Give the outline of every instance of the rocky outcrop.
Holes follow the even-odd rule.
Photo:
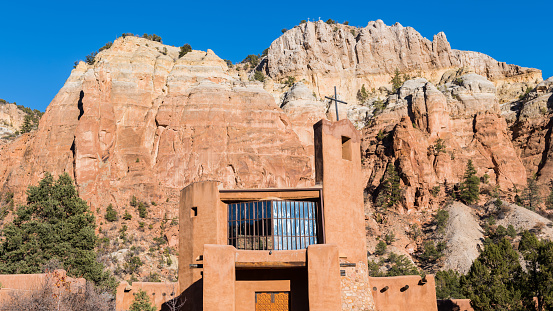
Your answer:
[[[6,102],[0,99],[0,143],[5,143],[6,141],[2,138],[7,136],[11,136],[15,134],[19,130],[23,124],[26,113],[19,109],[16,104]]]
[[[520,151],[521,158],[527,170],[528,176],[536,175],[538,182],[542,187],[542,191],[544,195],[548,192],[551,180],[553,179],[553,153],[551,141],[553,125],[551,121],[551,113],[553,106],[553,77],[540,83],[530,92],[518,101],[511,104],[504,109],[504,113],[509,117],[513,143]]]
[[[466,73],[471,72],[484,76],[498,86],[508,83],[524,83],[530,81],[541,81],[541,71],[503,63],[481,53],[451,49],[444,33],[436,34],[432,41],[423,37],[412,27],[403,27],[399,22],[389,27],[379,20],[370,22],[364,29],[340,24],[327,24],[321,21],[304,23],[289,30],[270,45],[264,69],[273,80],[281,81],[290,76],[308,83],[318,96],[322,97],[333,94],[333,87],[337,86],[344,99],[352,103],[356,102],[356,94],[363,84],[369,89],[388,85],[396,69],[405,74],[426,78],[435,84],[440,81],[444,73],[453,69],[466,68]]]
[[[309,155],[291,126],[288,117],[275,103],[271,95],[261,89],[244,85],[228,74],[226,63],[212,52],[192,51],[179,59],[178,48],[135,37],[118,38],[111,48],[98,53],[94,65],[79,64],[47,109],[36,133],[25,135],[0,151],[0,183],[4,189],[14,191],[21,199],[27,186],[35,184],[47,171],[56,174],[67,172],[74,176],[81,196],[95,207],[103,209],[110,203],[120,207],[125,206],[132,194],[143,200],[161,202],[155,209],[155,218],[169,212],[169,217],[176,215],[174,198],[180,189],[191,182],[212,179],[221,180],[225,188],[268,187],[291,187],[311,184],[312,174]]]
[[[368,175],[367,190],[374,195],[378,193],[381,180],[388,163],[394,163],[401,178],[404,200],[403,205],[408,209],[430,207],[434,201],[430,191],[438,187],[441,191],[461,182],[468,160],[472,160],[480,176],[487,174],[490,178],[490,187],[497,185],[506,192],[522,187],[526,181],[526,172],[517,151],[512,144],[505,119],[501,117],[498,102],[493,92],[496,88],[483,77],[472,74],[462,76],[458,84],[446,84],[442,93],[431,83],[423,79],[419,79],[406,82],[396,95],[389,96],[387,103],[388,107],[380,114],[374,117],[374,121],[363,132],[364,141],[362,146]]]

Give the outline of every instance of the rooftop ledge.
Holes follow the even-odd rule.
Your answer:
[[[299,250],[281,250],[277,251],[255,250],[236,250],[235,263],[236,268],[279,268],[302,267],[306,267],[306,249]]]
[[[318,186],[317,187],[303,188],[277,188],[255,189],[223,189],[219,190],[219,196],[222,201],[233,201],[237,200],[241,201],[246,200],[267,200],[272,199],[291,200],[318,199],[321,197],[322,187]]]

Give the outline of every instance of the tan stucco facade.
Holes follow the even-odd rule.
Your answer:
[[[435,290],[435,281],[433,275],[427,275],[424,280],[418,275],[412,276],[382,277],[370,277],[370,281],[377,311],[438,311]]]
[[[361,183],[360,134],[348,120],[333,122],[323,120],[314,125],[314,134],[316,186],[310,188],[276,189],[222,189],[218,181],[206,181],[191,184],[182,190],[180,199],[179,284],[182,299],[186,302],[182,310],[202,310],[206,311],[233,310],[256,310],[257,295],[265,293],[286,293],[290,310],[332,311],[345,310],[437,310],[432,276],[424,286],[410,286],[410,290],[396,291],[394,287],[420,281],[420,276],[389,280],[391,291],[375,293],[373,283],[381,284],[368,276],[364,221],[363,187]],[[281,248],[275,246],[276,237],[270,242],[260,243],[258,230],[249,242],[238,243],[237,239],[245,239],[243,234],[231,243],[230,235],[237,225],[230,226],[229,212],[231,204],[257,204],[261,202],[282,202],[310,202],[316,206],[316,242],[311,241],[307,247]],[[262,218],[255,218],[240,222],[240,226],[250,228]]]

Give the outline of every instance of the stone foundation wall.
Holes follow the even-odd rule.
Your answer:
[[[340,271],[345,271],[345,276],[341,276],[341,286],[342,310],[344,311],[348,310],[357,311],[371,311],[376,310],[374,300],[370,288],[367,263],[362,262],[358,262],[355,267],[340,267]],[[340,259],[341,264],[349,262]]]

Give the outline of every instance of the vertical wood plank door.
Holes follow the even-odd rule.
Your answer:
[[[256,311],[289,311],[290,309],[289,292],[255,292],[255,298]]]

